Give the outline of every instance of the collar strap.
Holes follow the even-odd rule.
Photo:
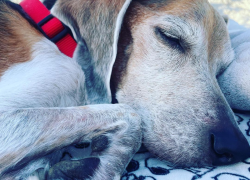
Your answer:
[[[77,44],[76,42],[71,35],[71,33],[70,29],[63,24],[60,20],[53,16],[47,8],[38,0],[23,0],[20,4],[20,5],[28,16],[36,23],[40,31],[50,40],[55,43],[61,52],[70,57],[73,57],[73,54]]]

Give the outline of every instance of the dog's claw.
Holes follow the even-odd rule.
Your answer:
[[[51,168],[48,173],[47,180],[71,180],[75,179],[79,180],[83,180],[91,177],[94,173],[100,163],[100,160],[101,159],[92,157],[93,158],[87,158],[82,160],[74,161],[62,161],[58,163]]]

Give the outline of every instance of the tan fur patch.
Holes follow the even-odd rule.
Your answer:
[[[139,54],[143,54],[143,52],[138,52],[138,48],[133,46],[133,39],[131,35],[132,28],[138,28],[138,24],[143,24],[143,21],[148,18],[154,16],[160,16],[165,14],[172,15],[186,19],[191,23],[197,24],[198,21],[204,28],[206,30],[205,35],[206,43],[211,45],[207,46],[208,58],[209,61],[213,61],[215,56],[219,57],[223,55],[223,49],[221,49],[221,33],[224,33],[225,25],[224,23],[221,23],[222,19],[209,3],[203,3],[207,0],[149,0],[151,1],[143,0],[138,1],[140,2],[135,1],[131,2],[130,6],[127,12],[124,20],[123,27],[121,30],[121,34],[118,45],[118,53],[116,61],[113,70],[112,78],[118,86],[122,86],[122,81],[123,77],[126,73],[126,65],[129,57],[133,51],[134,47],[136,49],[135,51]],[[215,49],[219,52],[222,54],[214,54]],[[221,19],[221,21],[218,20]]]
[[[34,28],[30,25],[28,21],[21,16],[18,12],[14,10],[9,7],[4,3],[0,3],[0,59],[0,76],[10,67],[14,64],[28,61],[31,59],[32,49],[32,45],[41,40],[43,36]]]

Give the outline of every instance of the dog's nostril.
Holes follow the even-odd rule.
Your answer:
[[[213,133],[211,136],[211,145],[213,152],[214,150],[215,157],[213,161],[213,165],[228,164],[231,162],[232,162],[233,158],[233,155],[231,153],[227,152],[222,152],[221,149],[216,148],[215,145],[215,137]]]
[[[224,153],[224,154],[219,155],[221,154],[217,154],[218,157],[220,162],[223,164],[227,164],[232,162],[233,160],[233,155],[228,153]]]
[[[217,163],[216,161],[212,164],[217,165],[223,164],[221,165],[225,164],[228,164],[232,162],[233,162],[234,156],[232,154],[228,153],[226,153],[220,154],[215,151],[215,152],[217,159]]]
[[[230,163],[232,161],[233,155],[229,153],[223,153],[217,152],[217,149],[215,147],[215,137],[212,133],[211,138],[211,146],[216,156],[217,159],[218,157],[218,161],[222,162],[223,163]]]
[[[244,137],[239,135],[225,132],[223,134],[219,133],[215,134],[211,134],[211,140],[210,138],[213,155],[213,165],[224,165],[228,164],[235,163],[248,157],[249,146],[247,142],[244,138]]]

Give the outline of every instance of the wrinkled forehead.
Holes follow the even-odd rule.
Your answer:
[[[154,28],[158,27],[162,28],[167,32],[175,35],[178,37],[182,37],[193,50],[197,49],[201,49],[205,52],[204,56],[207,56],[208,60],[215,62],[215,59],[220,59],[220,61],[229,61],[231,58],[226,54],[230,54],[231,48],[229,37],[225,21],[219,13],[211,6],[207,0],[134,0],[131,4],[130,12],[128,12],[128,25],[133,33],[138,32],[138,34],[143,30],[144,32],[147,27]],[[201,52],[200,50],[195,53]]]
[[[207,0],[135,0],[132,2],[136,2],[144,6],[149,11],[157,13],[160,15],[164,15],[164,14],[168,15],[177,16],[183,19],[184,20],[197,22],[197,24],[206,23],[206,24],[210,22],[210,24],[213,23],[214,18],[215,14],[213,7],[209,4]]]
[[[133,0],[131,4],[132,8],[130,13],[129,11],[129,21],[132,19],[130,26],[133,27],[137,26],[139,22],[150,22],[151,25],[156,26],[159,24],[164,24],[169,25],[176,28],[175,30],[181,29],[181,32],[187,34],[193,34],[194,31],[198,36],[203,37],[203,40],[207,42],[211,45],[215,43],[221,45],[229,41],[228,33],[227,31],[226,24],[223,19],[218,12],[214,10],[214,9],[207,0]]]

